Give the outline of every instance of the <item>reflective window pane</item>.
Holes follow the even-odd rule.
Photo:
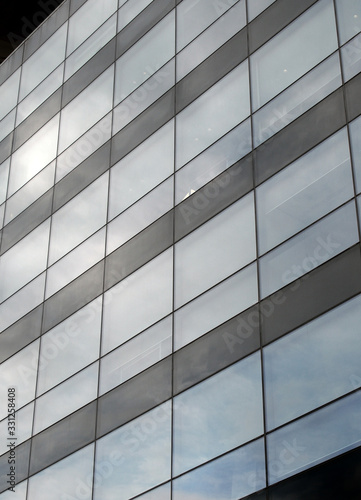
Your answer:
[[[260,13],[272,4],[276,0],[247,0],[248,2],[248,13],[249,21],[250,21],[260,14]]]
[[[174,464],[173,472],[177,475],[260,435],[263,431],[263,421],[260,359],[259,353],[250,356],[186,391],[174,399],[174,432],[173,441]]]
[[[151,0],[132,0],[125,2],[125,5],[120,8],[118,12],[118,31],[122,30],[127,24],[131,21],[144,9],[153,1]]]
[[[0,204],[1,204],[5,201],[7,188],[8,178],[9,172],[10,158],[3,162],[0,166]]]
[[[343,47],[341,48],[342,64],[343,64],[344,76],[345,81],[349,80],[361,71],[361,35],[358,35]]]
[[[156,488],[145,494],[138,497],[135,497],[139,500],[171,500],[171,489],[170,482],[158,488]]]
[[[16,412],[15,419],[15,428],[17,441],[17,445],[18,445],[30,438],[32,433],[33,417],[34,403],[32,402],[25,406],[21,409]],[[9,420],[6,418],[0,422],[0,456],[4,453],[8,452],[9,450],[7,446],[9,442],[8,439],[9,438],[8,425]]]
[[[2,96],[0,104],[0,120],[7,115],[11,109],[15,107],[17,103],[19,86],[20,74],[20,68],[12,74],[0,87],[0,95]]]
[[[0,141],[1,141],[9,134],[13,131],[15,124],[15,114],[16,110],[14,109],[4,118],[0,121]]]
[[[27,488],[27,479],[19,484],[16,485],[15,494],[12,490],[8,490],[2,493],[2,500],[26,500]]]
[[[339,32],[340,32],[340,40],[341,44],[345,43],[348,40],[354,36],[361,31],[361,6],[359,0],[336,0],[336,9]]]
[[[361,192],[361,116],[351,123],[349,127],[351,143],[351,148],[353,163],[355,177],[356,191],[357,194]]]

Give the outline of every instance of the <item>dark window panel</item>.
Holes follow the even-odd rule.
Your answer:
[[[191,196],[185,200],[175,208],[175,241],[177,241],[217,214],[247,193],[253,188],[253,177],[251,155],[238,162],[204,186]]]
[[[243,61],[248,56],[247,47],[247,30],[243,29],[198,66],[189,74],[178,83],[176,87],[176,112],[179,112],[213,85],[219,80]]]
[[[53,212],[57,210],[75,196],[83,189],[89,185],[109,168],[110,148],[110,141],[109,141],[101,147],[71,172],[56,184],[54,190]]]
[[[67,104],[90,84],[94,80],[106,70],[115,60],[115,39],[113,39],[85,64],[68,80],[64,83],[63,90],[63,95],[62,108]]]
[[[314,147],[346,124],[345,108],[342,89],[339,89],[326,98],[256,149],[255,152],[255,172],[256,186],[267,179],[310,149]]]
[[[0,86],[8,78],[21,66],[23,58],[24,44],[21,44],[0,66]]]
[[[260,306],[262,327],[262,335],[263,343],[266,344],[280,337],[284,334],[307,322],[355,295],[361,292],[361,268],[360,245],[358,244],[294,282],[262,301]]]
[[[12,147],[13,138],[14,132],[11,132],[9,135],[0,142],[0,165],[6,159],[10,156]]]
[[[1,333],[0,338],[0,361],[1,363],[40,336],[41,332],[41,323],[43,306],[40,305]]]
[[[258,306],[253,307],[235,317],[178,351],[174,355],[174,395],[184,390],[246,356],[260,347],[259,319]]]
[[[111,166],[120,160],[168,121],[174,116],[174,87],[165,94],[117,134],[112,139],[112,145]]]
[[[161,403],[165,401],[171,397],[171,370],[172,368],[171,357],[168,357],[125,383],[99,398],[97,428],[97,438],[124,424]]]
[[[361,73],[345,84],[345,89],[346,111],[348,120],[350,121],[352,120],[361,114],[361,101],[360,97],[361,91]]]
[[[249,35],[250,53],[254,52],[262,45],[269,40],[280,31],[301,14],[309,7],[314,4],[318,0],[304,0],[301,2],[298,0],[278,0],[256,18],[249,26]]]
[[[170,211],[111,254],[106,258],[105,279],[105,291],[158,255],[173,244],[173,212]]]
[[[1,254],[2,254],[28,234],[34,229],[48,218],[51,214],[51,209],[53,193],[51,188],[35,202],[4,227],[1,248]]]
[[[26,119],[15,129],[14,145],[13,150],[15,150],[27,141],[27,140],[60,111],[61,105],[61,89],[59,89],[41,105]]]
[[[30,464],[30,475],[34,474],[44,468],[87,445],[95,439],[96,406],[96,402],[94,401],[71,415],[35,436],[32,440],[32,446]]]
[[[175,7],[175,0],[153,0],[149,6],[147,7],[131,22],[117,35],[117,58],[119,57],[153,27]]]
[[[44,303],[43,333],[49,330],[62,321],[87,304],[102,293],[104,261],[101,261],[51,297]]]
[[[16,465],[15,463],[16,471],[15,475],[16,477],[15,482],[19,483],[27,477],[28,477],[29,464],[30,448],[30,440],[26,441],[28,442],[23,443],[17,447],[15,451],[16,455],[15,454]],[[10,471],[10,465],[8,462],[10,456],[8,452],[0,457],[0,493],[4,491],[9,488],[9,484],[6,482],[10,479],[7,475]]]

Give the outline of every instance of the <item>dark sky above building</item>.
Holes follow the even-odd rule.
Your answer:
[[[14,2],[7,0],[0,0],[1,11],[0,22],[0,63],[38,26],[42,23],[51,12],[61,4],[63,0],[27,0],[24,2]]]

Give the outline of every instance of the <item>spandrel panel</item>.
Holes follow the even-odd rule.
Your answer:
[[[164,252],[139,269],[115,286],[107,291],[104,296],[104,311],[102,345],[102,354],[106,353],[132,337],[171,312],[172,306],[172,257],[173,257],[171,249]]]
[[[345,83],[352,78],[361,71],[361,35],[359,35],[354,37],[351,41],[341,48],[342,66],[343,64],[344,77]]]
[[[12,157],[11,164],[8,196],[11,195],[39,172],[55,158],[56,154],[59,123],[59,113],[45,125],[24,144],[20,148],[16,150]]]
[[[10,158],[4,161],[0,166],[0,204],[1,204],[5,201],[7,188],[8,178],[9,172]]]
[[[253,194],[249,194],[181,240],[175,246],[175,306],[178,307],[239,269],[255,258],[255,240],[254,207]]]
[[[50,221],[50,218],[29,234],[0,257],[0,301],[3,301],[43,271],[45,270],[47,261]]]
[[[100,395],[110,390],[171,354],[172,346],[172,317],[169,316],[158,323],[129,341],[108,355],[101,359],[100,382]]]
[[[267,442],[269,483],[272,484],[302,471],[356,447],[361,445],[360,421],[361,417],[361,402],[360,391],[350,395],[268,435]]]
[[[269,430],[279,426],[332,400],[354,390],[357,374],[361,374],[359,359],[359,354],[361,350],[361,337],[358,332],[361,316],[361,297],[358,296],[309,323],[292,333],[265,347],[263,352],[264,357],[266,407],[266,413]]]
[[[57,211],[52,218],[52,225],[50,243],[49,265],[53,263],[84,240],[93,233],[105,224],[106,220],[107,193],[108,187],[108,174],[106,173]]]
[[[100,76],[66,106],[61,113],[61,120],[59,142],[59,151],[62,152],[107,113],[111,110],[112,105],[113,83],[113,76],[114,66],[111,66]]]
[[[115,496],[119,500],[126,500],[170,479],[171,447],[171,402],[166,402],[102,438],[98,440],[97,445],[95,463],[95,470],[100,469],[103,463],[107,463],[113,472],[108,479],[95,485],[94,492],[94,500],[112,500]]]
[[[333,2],[329,0],[321,0],[253,54],[250,59],[251,69],[252,95],[253,110],[256,110],[292,83],[338,48]]]
[[[247,0],[248,4],[248,13],[249,21],[250,21],[260,14],[263,11],[272,4],[276,0]]]
[[[131,21],[143,10],[154,0],[129,0],[131,1],[122,2],[126,4],[120,8],[118,12],[118,27],[117,25],[118,32],[121,30]]]
[[[360,117],[350,123],[349,128],[351,144],[351,148],[355,179],[356,189],[356,194],[361,193],[361,117]]]
[[[173,11],[161,21],[118,59],[116,64],[115,104],[117,104],[143,83],[163,65],[174,56],[174,38],[175,34],[174,23],[175,15]]]
[[[72,52],[112,15],[117,10],[117,0],[89,0],[75,13],[70,17],[67,50],[67,56]]]
[[[248,307],[257,302],[257,273],[256,264],[252,265],[229,278],[175,312],[174,321],[174,334],[175,350],[179,349],[190,342],[229,319]]]
[[[42,336],[41,341],[41,348],[40,355],[41,363],[39,367],[37,387],[37,396],[42,394],[97,359],[99,355],[99,350],[102,302],[101,298],[95,300],[77,312]]]
[[[39,340],[37,340],[20,351],[0,365],[0,394],[3,401],[7,401],[8,395],[8,388],[15,387],[16,409],[20,409],[35,398],[35,388],[38,364],[39,346]],[[6,418],[8,411],[7,406],[3,405],[0,411],[0,419]]]
[[[176,143],[177,149],[176,168],[179,168],[213,143],[229,130],[245,119],[249,114],[249,87],[247,62],[244,62],[223,78],[177,115]]]
[[[27,405],[16,412],[15,417],[15,430],[17,441],[17,446],[31,437],[32,430],[33,418],[34,403],[32,402]],[[9,435],[8,422],[8,417],[0,422],[0,437],[1,441],[0,450],[0,456],[5,453],[9,451],[9,448],[7,447]]]
[[[226,2],[221,3],[216,0],[184,0],[177,8],[177,51],[179,51],[200,33],[208,27],[212,23],[229,9],[233,5],[238,1],[236,0],[229,0]]]
[[[263,430],[263,419],[260,357],[259,353],[255,353],[177,396],[174,400],[173,473],[177,475],[244,443],[262,434]]]
[[[278,289],[295,280],[329,260],[359,241],[357,226],[355,204],[352,202],[332,213],[261,258],[260,265],[261,299],[266,297]]]
[[[29,479],[28,492],[28,500],[48,500],[50,491],[52,500],[62,500],[65,498],[70,498],[75,495],[87,498],[91,498],[94,460],[94,443],[88,446],[36,474]]]
[[[359,0],[350,0],[346,1],[342,0],[336,0],[336,11],[339,31],[340,35],[340,44],[342,45],[351,38],[361,31],[361,6]]]
[[[198,500],[208,499],[237,500],[265,487],[265,465],[264,444],[263,440],[257,440],[191,472],[173,481],[173,499],[178,500],[193,499],[196,491]]]
[[[20,89],[19,100],[23,99],[27,95],[51,73],[59,64],[63,62],[65,54],[65,48],[67,32],[67,23],[66,23],[53,35],[23,64],[22,69]]]
[[[277,244],[304,228],[343,203],[353,196],[353,185],[347,133],[345,128],[335,134],[295,162],[274,176],[257,188],[256,193],[259,236],[259,249],[261,254],[272,248]]]
[[[12,74],[0,87],[0,95],[2,96],[0,104],[0,120],[4,117],[16,106],[17,102],[19,86],[20,76],[20,68]]]
[[[13,131],[15,123],[15,116],[16,110],[14,109],[8,114],[0,121],[0,141],[1,141],[9,134]]]
[[[174,153],[174,121],[171,120],[114,166],[110,171],[110,185],[109,220],[110,220],[156,186],[162,181],[173,173]]]

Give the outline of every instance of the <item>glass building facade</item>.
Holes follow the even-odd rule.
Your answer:
[[[279,500],[360,499],[361,490],[361,265],[360,242],[361,185],[361,0],[66,0],[0,67],[0,500],[32,500]],[[9,396],[15,389],[15,432],[10,435]]]

